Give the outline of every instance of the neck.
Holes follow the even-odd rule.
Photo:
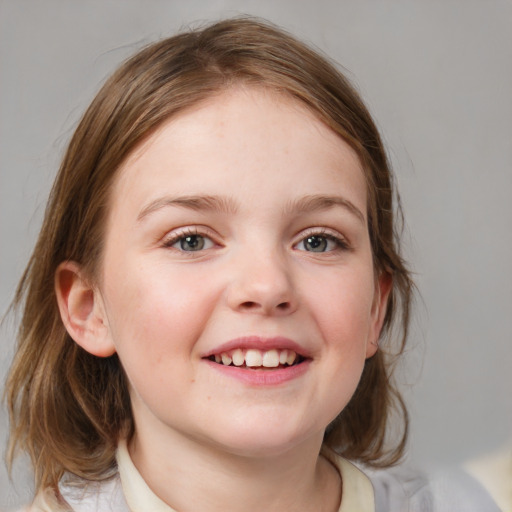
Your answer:
[[[215,446],[199,442],[175,431],[166,433],[165,439],[152,432],[150,436],[138,431],[129,446],[130,455],[136,467],[148,485],[159,498],[177,511],[188,510],[200,510],[204,512],[215,512],[229,510],[233,512],[275,511],[301,512],[318,511],[333,512],[338,510],[340,499],[340,478],[334,467],[319,455],[322,438],[318,436],[307,440],[297,446],[272,456],[246,456],[227,452]]]

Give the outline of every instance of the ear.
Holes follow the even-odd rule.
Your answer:
[[[84,277],[80,267],[76,262],[67,261],[60,264],[55,275],[55,289],[60,315],[66,329],[75,342],[89,353],[101,357],[108,357],[115,353],[115,347],[111,338],[102,297],[98,289],[90,285]]]
[[[368,358],[374,355],[378,349],[378,342],[386,314],[389,295],[391,291],[393,282],[391,274],[387,271],[383,271],[376,280],[374,297],[371,314],[371,326],[369,332],[369,336],[366,348],[366,357]]]

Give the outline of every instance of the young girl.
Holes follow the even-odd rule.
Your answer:
[[[10,462],[20,449],[29,453],[35,471],[36,495],[31,511],[320,511],[366,512],[386,500],[348,459],[372,466],[387,466],[398,461],[404,449],[408,419],[402,401],[390,382],[391,347],[403,350],[409,317],[412,281],[399,253],[394,216],[397,209],[387,158],[376,127],[356,91],[328,61],[287,34],[263,22],[236,18],[149,45],[121,66],[98,93],[73,136],[51,194],[39,240],[19,286],[15,303],[23,309],[17,352],[6,387],[11,419]],[[394,409],[403,425],[398,435],[389,436],[389,419]]]

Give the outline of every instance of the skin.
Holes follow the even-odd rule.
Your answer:
[[[118,173],[112,191],[101,277],[92,285],[82,278],[79,266],[71,262],[62,264],[57,275],[57,293],[64,323],[74,340],[94,355],[107,356],[117,352],[128,376],[136,431],[129,448],[134,463],[155,494],[178,510],[240,510],[337,511],[340,499],[339,475],[319,453],[325,428],[347,404],[358,383],[366,358],[374,355],[391,282],[387,276],[375,276],[367,225],[367,199],[365,178],[358,157],[350,147],[305,108],[293,100],[261,89],[237,87],[226,91],[168,121],[130,156]],[[277,336],[293,341],[306,359],[301,373],[273,384],[246,382],[204,357],[217,351],[228,341],[250,336],[273,346]],[[204,244],[204,249],[191,252],[189,242]],[[325,251],[313,252],[310,238]]]

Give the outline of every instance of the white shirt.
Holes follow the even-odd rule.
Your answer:
[[[91,482],[84,486],[70,483],[64,483],[60,485],[60,493],[67,503],[59,503],[55,497],[49,492],[43,493],[38,496],[29,511],[36,512],[177,512],[153,493],[132,462],[125,442],[120,442],[116,456],[119,470],[118,475],[112,479],[100,482]],[[333,464],[340,474],[343,485],[341,505],[338,512],[375,512],[374,495],[372,484],[368,477],[356,466],[329,450],[325,450],[321,453]]]

